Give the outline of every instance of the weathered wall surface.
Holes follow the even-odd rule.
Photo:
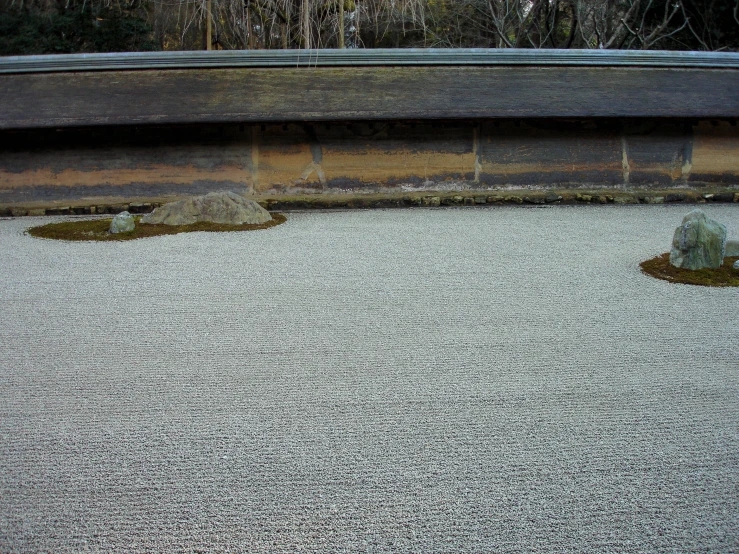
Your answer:
[[[734,122],[644,119],[508,120],[329,122],[310,124],[244,124],[48,129],[0,132],[0,204],[28,203],[38,205],[75,201],[95,202],[108,198],[149,199],[187,195],[229,189],[263,195],[325,194],[425,190],[504,190],[517,188],[677,188],[692,186],[739,187],[739,129]]]

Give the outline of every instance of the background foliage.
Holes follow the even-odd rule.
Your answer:
[[[342,44],[350,48],[458,47],[660,49],[739,51],[739,0],[130,0],[0,0],[0,55],[46,53],[204,49],[206,16],[210,12],[212,29],[211,47],[225,49],[311,48],[337,48]]]

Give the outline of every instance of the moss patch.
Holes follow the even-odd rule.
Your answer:
[[[134,230],[128,233],[108,234],[111,219],[82,220],[48,224],[31,228],[26,232],[31,236],[42,238],[71,241],[121,241],[191,232],[224,232],[247,231],[266,229],[282,224],[286,221],[286,217],[279,213],[272,213],[272,220],[262,224],[227,225],[208,222],[200,222],[188,225],[176,226],[157,224],[140,224],[140,218],[136,218],[136,226]]]
[[[640,267],[644,273],[653,277],[671,282],[703,286],[722,287],[739,287],[739,270],[733,269],[733,264],[739,257],[725,257],[721,267],[713,269],[703,269],[694,271],[672,266],[669,262],[669,252],[641,263]]]

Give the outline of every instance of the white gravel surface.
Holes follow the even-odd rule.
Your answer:
[[[670,284],[641,275],[638,262],[667,250],[675,228],[690,206],[606,206],[292,213],[285,225],[265,231],[227,234],[186,234],[122,243],[66,243],[25,237],[24,228],[49,219],[0,220],[0,552],[735,552],[739,549],[739,291]],[[739,206],[723,205],[704,208],[739,238]]]

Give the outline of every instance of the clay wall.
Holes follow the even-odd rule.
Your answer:
[[[565,120],[525,119],[508,120],[418,121],[366,121],[307,123],[97,127],[0,131],[0,205],[55,205],[73,202],[94,204],[129,199],[152,201],[227,189],[263,196],[431,191],[489,191],[519,189],[612,189],[739,188],[739,129],[734,121],[659,119],[598,119]]]

